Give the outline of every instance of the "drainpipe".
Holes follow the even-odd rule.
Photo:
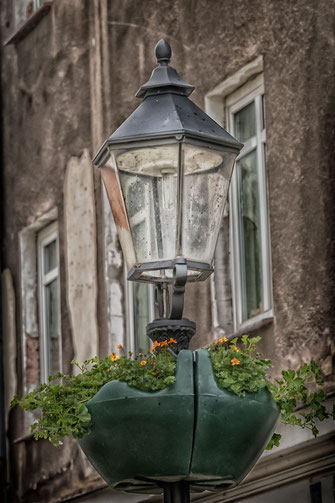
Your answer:
[[[3,340],[2,321],[1,302],[0,305],[0,501],[7,503],[6,464],[6,442],[5,421],[4,398],[4,383],[3,360]],[[0,295],[1,298],[1,292]]]
[[[1,287],[0,290],[0,501],[6,503],[7,501],[7,478],[6,474],[7,470],[6,465],[6,435],[5,426],[4,393],[4,376],[3,353],[3,341],[2,318],[2,298]],[[2,231],[3,227],[3,207],[0,203],[0,273],[2,270],[2,261],[3,239],[3,235]],[[3,126],[1,119],[0,122],[0,182],[3,182],[3,148],[2,150]],[[3,183],[0,183],[0,201],[3,201]],[[0,109],[2,109],[2,102],[1,87],[0,90]],[[1,51],[0,54],[0,68],[2,68],[1,62],[2,64]]]

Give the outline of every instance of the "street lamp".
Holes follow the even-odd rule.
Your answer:
[[[195,324],[182,317],[185,282],[205,280],[213,271],[212,262],[234,162],[242,147],[240,143],[192,102],[188,98],[194,88],[183,81],[175,70],[169,66],[171,55],[170,45],[163,39],[156,44],[155,53],[159,65],[153,71],[149,81],[140,88],[136,96],[143,99],[141,104],[103,144],[92,161],[100,168],[113,215],[128,271],[128,279],[134,281],[149,282],[156,284],[156,302],[160,318],[147,326],[147,333],[153,340],[173,335],[178,341],[178,350],[188,347],[189,338],[195,333]],[[169,300],[169,284],[173,285],[172,301]]]

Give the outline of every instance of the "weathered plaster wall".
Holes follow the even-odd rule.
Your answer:
[[[334,60],[333,5],[325,0],[270,1],[257,0],[247,3],[242,0],[120,0],[106,1],[57,0],[49,13],[35,29],[15,47],[11,46],[3,49],[4,139],[4,234],[6,249],[3,253],[3,264],[12,271],[15,291],[19,292],[20,270],[17,233],[52,207],[57,207],[59,221],[63,223],[63,183],[67,162],[72,156],[80,157],[86,147],[92,154],[104,138],[120,125],[139,102],[134,96],[139,86],[147,80],[154,65],[153,49],[158,39],[165,36],[170,42],[173,50],[172,64],[186,81],[197,86],[192,99],[203,108],[205,94],[243,66],[263,54],[266,99],[267,161],[271,228],[274,307],[275,317],[274,324],[262,330],[267,355],[276,357],[277,368],[282,364],[296,365],[301,360],[312,356],[321,362],[330,380],[334,351],[334,221],[334,173],[331,169],[334,156]],[[13,449],[14,487],[22,501],[51,501],[99,483],[95,478],[85,477],[86,470],[78,459],[78,446],[67,441],[60,452],[47,443],[21,440]],[[101,354],[108,349],[111,342],[104,336],[110,329],[120,336],[119,321],[111,328],[107,320],[107,296],[103,288],[105,277],[122,284],[122,268],[113,228],[110,233],[102,233],[109,216],[102,212],[100,176],[94,173],[97,223],[98,317]],[[208,281],[196,287],[188,286],[185,315],[197,322],[198,332],[193,345],[209,342],[211,325],[210,286]],[[64,354],[69,362],[73,354],[66,298],[62,295],[62,325]],[[22,415],[16,411],[10,437],[20,437],[23,429]],[[61,281],[65,286],[64,235],[60,225]],[[22,350],[18,344],[18,385],[22,391]],[[108,309],[120,318],[120,288],[115,302]],[[17,326],[22,326],[20,301],[17,295]],[[104,258],[101,251],[106,244],[110,247]]]
[[[3,64],[6,69],[3,73],[4,111],[4,121],[6,125],[4,132],[4,217],[6,224],[4,228],[4,239],[6,246],[4,253],[4,262],[13,272],[14,283],[18,285],[20,267],[18,250],[18,232],[52,208],[58,207],[58,220],[63,221],[63,179],[67,162],[72,155],[80,155],[85,147],[90,146],[90,125],[89,94],[89,66],[87,32],[89,20],[85,2],[78,1],[71,4],[64,2],[56,2],[49,15],[24,39],[16,47],[10,46],[3,50]],[[72,351],[69,334],[69,322],[67,314],[65,297],[62,297],[62,325],[65,350],[69,355]],[[60,225],[60,248],[61,280],[65,285],[63,231]],[[18,326],[21,326],[20,305],[18,303]]]
[[[112,119],[111,130],[105,130],[106,135],[118,126],[136,106],[138,101],[133,97],[141,83],[147,80],[154,64],[153,49],[159,37],[165,37],[171,42],[173,53],[172,64],[186,81],[195,85],[196,89],[191,98],[203,107],[204,95],[226,78],[257,57],[263,54],[266,101],[267,161],[272,249],[274,309],[273,340],[265,344],[280,364],[296,365],[302,360],[316,357],[330,377],[333,348],[334,320],[332,305],[334,282],[334,174],[331,170],[334,145],[334,57],[333,8],[328,2],[298,1],[293,3],[257,0],[247,5],[244,1],[192,0],[186,1],[148,0],[142,10],[139,3],[133,0],[119,1],[109,3],[108,17],[110,58],[110,85],[112,89]],[[209,288],[201,285],[201,294],[188,297],[187,314],[201,324],[202,318],[207,321]],[[197,297],[202,299],[201,306],[197,302]],[[190,313],[191,305],[196,308]]]
[[[66,285],[64,250],[64,203],[63,188],[66,165],[72,156],[80,157],[86,147],[92,155],[91,136],[90,81],[90,57],[89,34],[91,12],[87,1],[75,0],[70,3],[65,1],[55,2],[49,14],[21,41],[15,46],[8,46],[2,50],[2,79],[4,130],[4,171],[3,208],[5,248],[2,252],[2,265],[12,270],[16,301],[18,354],[17,358],[18,390],[22,394],[24,381],[38,371],[38,346],[22,347],[21,341],[22,331],[21,272],[18,233],[54,208],[58,210],[60,241],[60,271],[62,287]],[[14,409],[10,419],[10,438],[17,441],[11,448],[12,488],[9,501],[49,501],[96,485],[98,478],[80,455],[76,442],[66,442],[60,451],[47,442],[35,442],[21,437],[26,434],[24,417],[21,411]],[[69,363],[74,355],[69,317],[64,289],[62,290],[61,303],[64,372],[70,370]],[[27,368],[23,370],[23,352],[27,359]]]

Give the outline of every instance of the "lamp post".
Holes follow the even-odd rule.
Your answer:
[[[169,319],[169,330],[182,332],[184,337],[178,349],[186,348],[188,339],[195,331],[195,324],[182,319],[184,287],[187,281],[203,281],[213,272],[212,262],[234,162],[243,146],[192,102],[188,98],[194,88],[183,81],[175,70],[169,66],[171,48],[165,40],[159,40],[155,50],[158,66],[154,69],[148,82],[141,86],[136,96],[143,99],[142,103],[103,144],[93,159],[94,164],[100,167],[127,267],[129,280],[155,283],[157,303],[160,319],[149,325],[148,334],[154,338],[168,325],[165,320]],[[169,302],[168,284],[173,284],[172,302]]]
[[[147,326],[147,333],[152,340],[163,340],[173,336],[177,341],[177,351],[188,348],[189,340],[195,332],[195,323],[183,318],[184,292],[186,283],[206,280],[213,271],[212,262],[234,162],[243,146],[188,98],[194,88],[183,81],[176,71],[170,66],[171,48],[165,40],[159,40],[155,50],[158,66],[154,69],[148,82],[141,86],[136,96],[143,99],[141,104],[103,144],[93,159],[93,163],[100,168],[113,215],[128,271],[128,280],[154,283],[156,287],[156,301],[159,317]],[[165,502],[185,501],[189,498],[187,486],[182,482],[164,485]]]

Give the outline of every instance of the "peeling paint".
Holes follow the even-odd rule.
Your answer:
[[[64,210],[65,220],[64,225],[66,272],[67,286],[66,290],[76,359],[80,362],[98,355],[97,295],[96,236],[95,204],[92,166],[89,154],[86,149],[80,158],[72,157],[67,164],[64,185]]]

